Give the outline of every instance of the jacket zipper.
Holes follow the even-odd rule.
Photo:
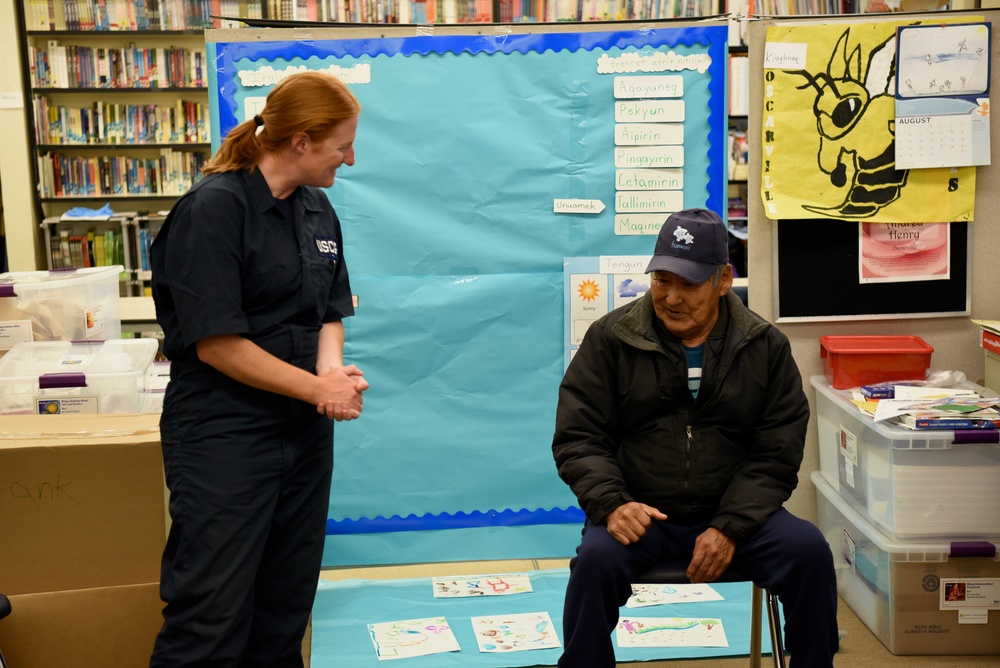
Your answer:
[[[683,486],[685,493],[689,491],[690,485],[693,451],[693,430],[691,425],[686,425],[686,432],[687,437],[686,441],[685,474],[683,477]]]

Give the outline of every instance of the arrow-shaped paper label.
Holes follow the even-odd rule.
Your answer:
[[[555,213],[590,214],[599,214],[605,209],[605,205],[601,200],[593,199],[554,199],[554,207],[553,209]]]

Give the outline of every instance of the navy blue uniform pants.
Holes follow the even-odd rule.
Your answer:
[[[322,557],[332,469],[332,423],[310,405],[231,383],[216,388],[192,387],[167,398],[160,425],[172,523],[162,562],[161,596],[166,603],[163,626],[158,636],[150,665],[154,668],[299,668],[303,665],[301,645],[314,599]]]
[[[733,562],[757,584],[778,596],[785,618],[785,635],[791,668],[831,668],[838,644],[836,579],[831,549],[821,532],[812,524],[781,508],[744,544],[737,548]],[[626,547],[611,536],[604,525],[586,523],[576,557],[572,559],[564,606],[563,629],[564,652],[558,663],[559,668],[609,668],[615,665],[612,635],[619,618],[619,609],[631,595],[631,581],[659,559],[687,559],[692,555],[695,540],[707,527],[707,523],[691,527],[682,527],[668,521],[655,521],[641,540]]]

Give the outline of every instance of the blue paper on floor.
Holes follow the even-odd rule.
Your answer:
[[[562,649],[547,649],[498,653],[480,653],[470,619],[479,616],[548,611],[562,643],[562,611],[568,568],[528,572],[533,592],[516,595],[454,598],[434,598],[430,577],[392,580],[347,580],[339,582],[321,580],[312,616],[311,668],[360,668],[393,665],[407,668],[490,667],[506,668],[555,665]],[[721,601],[675,604],[623,609],[623,613],[635,618],[650,617],[721,618],[729,647],[615,648],[618,662],[749,655],[749,645],[751,584],[747,583],[724,583],[710,585],[725,599]],[[390,664],[378,660],[366,624],[425,618],[445,616],[462,651],[397,659]],[[766,632],[761,640],[766,652],[771,649]]]

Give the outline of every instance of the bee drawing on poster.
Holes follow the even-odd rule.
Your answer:
[[[829,176],[830,183],[839,188],[849,184],[845,199],[833,207],[803,206],[805,210],[837,218],[857,219],[870,217],[899,198],[909,176],[905,170],[897,170],[894,162],[895,140],[891,124],[882,124],[878,109],[890,99],[894,77],[894,35],[880,44],[865,55],[859,45],[848,49],[850,29],[845,29],[838,40],[824,72],[813,73],[805,69],[790,72],[806,80],[799,88],[813,87],[816,92],[813,109],[820,138],[817,159],[820,170]]]
[[[951,225],[947,223],[876,223],[864,222],[859,224],[859,275],[861,283],[878,283],[946,280],[950,279],[950,257]]]
[[[898,27],[917,24],[887,21],[875,23],[859,23],[831,31],[829,25],[769,26],[765,47],[763,149],[761,193],[767,215],[773,219],[832,219],[860,222],[890,223],[970,221],[974,216],[976,174],[973,166],[912,170],[899,163],[896,112]]]
[[[896,131],[896,165],[907,169],[990,165],[989,92],[991,30],[988,22],[975,24],[906,26],[898,29],[895,127]]]

